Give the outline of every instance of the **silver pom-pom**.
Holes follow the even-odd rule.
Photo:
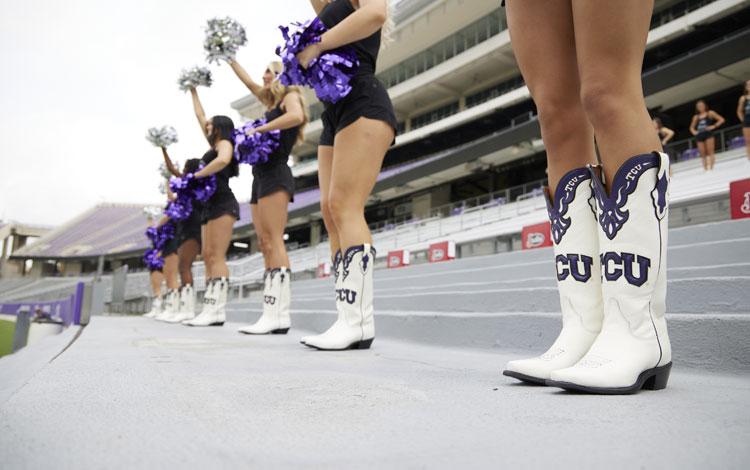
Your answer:
[[[204,48],[206,52],[207,61],[211,63],[215,62],[219,64],[221,59],[229,63],[233,62],[238,48],[247,42],[245,30],[240,24],[230,17],[227,17],[222,19],[214,18],[207,20],[206,37],[204,41]]]
[[[155,220],[159,219],[162,213],[162,209],[157,207],[153,207],[147,206],[148,207],[144,207],[143,212],[147,219]]]
[[[195,66],[189,69],[182,69],[181,74],[177,82],[181,91],[187,91],[193,88],[200,86],[210,87],[212,83],[211,73],[208,67],[203,67]]]
[[[177,132],[172,126],[164,126],[160,129],[155,127],[148,129],[148,133],[146,137],[147,140],[157,147],[166,147],[174,143],[178,142]]]

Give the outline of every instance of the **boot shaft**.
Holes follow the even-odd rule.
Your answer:
[[[665,153],[655,153],[636,156],[625,162],[617,172],[612,182],[609,196],[599,178],[594,178],[594,193],[597,203],[597,217],[599,226],[600,262],[602,274],[602,289],[605,306],[605,322],[625,320],[632,332],[638,337],[649,338],[663,333],[654,329],[654,321],[659,330],[664,317],[666,296],[666,261],[669,178],[669,158]],[[663,327],[666,336],[666,323]]]
[[[349,247],[343,256],[340,265],[340,272],[337,293],[337,307],[344,320],[351,326],[359,326],[372,323],[373,309],[373,290],[374,284],[373,275],[376,250],[368,244]]]
[[[551,234],[554,245],[555,262],[564,326],[570,323],[581,324],[587,331],[598,332],[601,328],[603,317],[603,308],[599,259],[598,227],[592,185],[592,171],[588,168],[579,168],[570,171],[562,177],[551,199],[545,197],[551,226]]]

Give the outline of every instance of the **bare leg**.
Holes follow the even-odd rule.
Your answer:
[[[288,192],[281,190],[273,193],[260,199],[258,204],[259,208],[258,210],[263,229],[262,236],[267,246],[267,263],[269,268],[289,267],[289,261],[283,238],[287,220],[287,212],[290,196]]]
[[[589,123],[580,100],[580,83],[576,55],[571,1],[525,0],[510,0],[506,6],[510,33],[516,58],[526,83],[537,106],[543,139],[547,152],[549,186],[554,191],[560,178],[570,170],[596,163],[593,129]]]
[[[230,243],[233,228],[236,218],[228,214],[224,214],[216,219],[209,221],[207,225],[207,240],[203,243],[208,245],[209,259],[210,269],[213,277],[229,277],[229,271],[226,262],[226,254]]]
[[[653,0],[611,0],[604,2],[596,0],[572,0],[572,6],[576,53],[581,84],[581,99],[587,116],[593,126],[602,159],[606,181],[612,181],[614,174],[625,161],[636,155],[649,153],[662,148],[645,104],[641,81],[641,72],[648,31],[653,8]]]
[[[750,127],[743,127],[742,129],[743,135],[745,142],[747,157],[749,161],[750,159]]]
[[[193,285],[192,265],[200,249],[200,246],[197,240],[191,238],[182,243],[178,250],[179,262],[179,266],[181,285]]]
[[[715,162],[715,137],[710,137],[705,142],[709,159],[708,165],[708,169],[713,170]]]
[[[163,270],[168,290],[175,290],[179,289],[178,270],[178,256],[175,252],[165,257],[164,261]]]
[[[697,146],[699,150],[701,157],[704,170],[708,171],[707,149],[706,143],[704,142],[697,142]]]
[[[162,271],[155,270],[150,273],[150,282],[151,284],[153,297],[158,297],[162,296],[162,284],[164,277]]]
[[[318,156],[319,168],[318,172],[319,184],[321,192],[321,210],[323,217],[325,227],[329,237],[329,241],[332,258],[340,248],[338,233],[335,223],[329,209],[329,197],[333,158],[333,146],[318,146]]]
[[[202,240],[201,251],[201,258],[204,262],[205,274],[205,279],[207,280],[213,278],[213,274],[210,269],[209,258],[210,254],[208,248],[208,235],[207,224],[203,224],[201,227],[201,236]]]
[[[259,211],[258,204],[250,204],[251,210],[251,214],[254,228],[256,232],[256,236],[258,237],[258,244],[264,259],[265,269],[269,269],[271,266],[269,262],[269,258],[267,254],[267,240],[264,239],[263,234],[263,230],[261,217]]]
[[[328,207],[337,229],[340,246],[343,251],[353,246],[372,242],[369,229],[364,216],[364,208],[374,186],[380,171],[385,154],[394,137],[394,130],[385,122],[362,117],[341,131],[335,136],[333,162],[328,200]]]

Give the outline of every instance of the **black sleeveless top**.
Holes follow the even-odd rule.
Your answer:
[[[216,178],[217,187],[213,197],[224,194],[232,193],[228,183],[229,179],[230,178],[238,175],[238,164],[236,159],[232,158],[229,164],[228,164],[221,170],[215,174]],[[214,148],[212,148],[206,152],[201,159],[201,161],[204,165],[208,165],[212,161],[217,158],[218,154]]]
[[[714,120],[709,117],[708,113],[707,112],[706,117],[702,118],[699,118],[696,124],[696,129],[698,133],[702,133],[709,132],[707,128],[710,125],[714,124]]]
[[[376,62],[381,44],[381,31],[380,29],[368,37],[347,45],[355,50],[357,58],[360,64],[355,76],[374,75],[375,71]],[[350,15],[356,11],[350,0],[337,0],[325,6],[318,16],[318,17],[327,29],[331,29]]]
[[[282,163],[287,164],[289,156],[294,146],[299,134],[299,126],[280,131],[280,142],[278,147],[271,153],[267,162],[261,165],[256,165],[259,167],[268,167]],[[271,122],[284,114],[281,108],[281,102],[274,108],[267,111],[264,115],[266,122]]]
[[[750,122],[750,95],[745,95],[744,110],[744,121],[746,122]]]

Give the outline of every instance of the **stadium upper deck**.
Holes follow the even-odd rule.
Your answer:
[[[515,186],[537,184],[544,178],[544,153],[534,107],[514,60],[504,12],[496,0],[475,0],[470,8],[460,0],[402,0],[396,4],[394,42],[379,55],[378,76],[389,89],[401,126],[396,144],[389,152],[367,210],[368,221],[385,226],[396,218],[423,218],[440,206]],[[643,82],[649,108],[658,112],[677,133],[677,155],[691,145],[686,129],[693,100],[707,96],[731,120],[741,82],[750,76],[750,59],[746,53],[750,38],[750,0],[657,0],[644,63]],[[132,206],[111,231],[75,237],[71,243],[45,242],[13,254],[36,259],[71,260],[136,257],[149,245],[142,235],[145,221]],[[307,127],[305,142],[296,148],[294,170],[298,193],[289,210],[290,242],[313,245],[322,239],[317,182],[316,144],[321,128],[319,116],[323,105],[311,98],[311,124]],[[248,204],[241,204],[241,218],[235,226],[234,239],[248,242],[254,248],[253,229]],[[262,114],[262,106],[250,95],[231,103],[246,120]],[[106,218],[108,212],[126,210],[122,207],[98,206],[89,216]],[[729,132],[727,142],[735,136]]]

